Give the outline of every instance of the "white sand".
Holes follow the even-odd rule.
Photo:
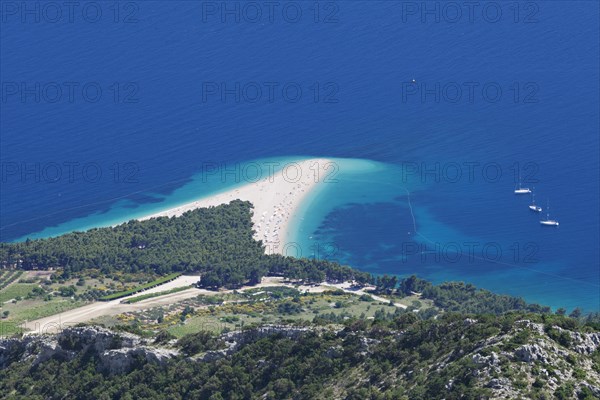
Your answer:
[[[163,216],[179,216],[186,212],[194,209],[220,205],[238,199],[251,202],[254,206],[254,212],[252,219],[256,233],[254,237],[265,245],[267,254],[277,253],[283,254],[287,242],[290,236],[290,220],[295,217],[302,202],[310,192],[320,185],[331,184],[331,180],[327,181],[327,176],[331,174],[333,161],[326,159],[309,159],[283,165],[282,170],[255,183],[251,183],[174,208],[141,218],[143,220]]]

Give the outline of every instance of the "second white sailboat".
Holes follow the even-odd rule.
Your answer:
[[[547,208],[547,212],[546,219],[544,220],[540,220],[540,224],[546,226],[559,226],[559,222],[555,220],[550,219],[549,209],[550,210],[549,204],[548,202]]]

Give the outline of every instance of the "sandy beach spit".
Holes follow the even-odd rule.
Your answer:
[[[328,179],[331,175],[334,162],[328,159],[320,158],[315,158],[284,164],[281,170],[271,175],[250,183],[173,208],[140,218],[142,220],[165,216],[170,217],[179,216],[188,211],[195,209],[226,204],[237,199],[251,202],[254,206],[254,213],[252,219],[256,233],[254,237],[265,245],[267,254],[277,253],[282,254],[291,232],[290,222],[297,214],[300,206],[309,193],[320,185],[331,184],[332,179]]]
[[[321,158],[314,158],[286,164],[280,171],[250,183],[173,208],[140,218],[142,220],[166,216],[175,217],[193,209],[222,205],[237,199],[250,202],[255,206],[252,218],[255,230],[255,239],[262,240],[266,247],[266,254],[282,253],[292,228],[290,222],[298,214],[301,204],[311,192],[321,185],[332,183],[331,174],[333,161]],[[59,327],[88,321],[103,315],[114,315],[173,303],[202,294],[214,294],[206,290],[194,288],[149,299],[133,304],[123,304],[124,298],[107,302],[97,302],[75,309],[27,323],[26,327],[37,333],[55,330]],[[156,287],[145,292],[150,293],[193,284],[198,280],[199,276],[181,276],[173,281]],[[265,277],[261,284],[243,289],[280,285],[284,285],[283,278]],[[316,287],[305,287],[304,291],[326,291],[326,286],[320,285]]]

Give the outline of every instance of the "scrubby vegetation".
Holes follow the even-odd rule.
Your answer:
[[[246,338],[238,349],[228,355],[217,355],[227,347],[226,338],[204,331],[189,334],[176,341],[167,331],[160,332],[151,343],[179,351],[179,355],[163,363],[152,362],[140,356],[125,373],[115,373],[102,367],[99,354],[92,350],[82,351],[71,360],[53,357],[34,366],[31,358],[22,359],[19,354],[8,354],[8,367],[0,370],[0,393],[11,399],[233,399],[488,399],[492,398],[565,399],[594,399],[600,393],[597,344],[587,344],[577,321],[564,316],[553,316],[552,323],[535,313],[510,313],[500,316],[447,313],[436,319],[422,320],[412,312],[401,312],[395,316],[370,320],[350,319],[335,329],[311,328],[293,336],[287,335],[285,328],[264,337],[255,336],[252,330],[240,332],[234,340]],[[573,326],[572,330],[562,330],[573,340],[568,346],[536,327],[554,323]],[[213,351],[214,357],[203,357]]]
[[[551,311],[549,307],[528,303],[523,298],[505,295],[499,295],[484,289],[477,288],[473,285],[462,282],[445,282],[439,285],[435,285],[414,275],[402,280],[398,283],[396,277],[385,276],[377,278],[375,293],[384,293],[404,297],[419,293],[421,298],[432,300],[437,307],[447,311],[469,313],[485,313],[500,314],[510,311],[528,311],[542,313],[547,313]]]
[[[136,287],[128,290],[114,293],[101,297],[100,300],[107,301],[117,299],[138,293],[143,291],[157,286],[170,281],[176,278],[182,274],[180,273],[172,273],[167,275],[148,283]]]

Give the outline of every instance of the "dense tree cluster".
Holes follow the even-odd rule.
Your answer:
[[[430,287],[425,289],[422,294],[424,298],[432,299],[435,305],[443,309],[450,311],[473,313],[487,313],[500,314],[508,311],[519,310],[546,313],[551,311],[549,307],[536,304],[529,304],[523,298],[504,295],[499,295],[483,289],[479,289],[471,284],[466,284],[463,282],[447,282],[439,285]]]
[[[486,290],[477,288],[473,285],[462,282],[444,282],[437,286],[414,275],[401,280],[398,285],[396,278],[385,276],[376,278],[376,292],[404,296],[408,296],[419,293],[423,299],[433,300],[435,306],[443,310],[452,312],[501,314],[510,311],[528,311],[542,313],[547,313],[551,311],[549,307],[527,303],[523,298],[505,295],[499,295]],[[580,315],[572,315],[576,319]]]
[[[202,285],[211,288],[225,287],[234,288],[246,283],[257,283],[265,274],[278,275],[310,282],[320,282],[326,279],[337,281],[355,279],[365,282],[369,280],[369,275],[335,263],[311,259],[297,259],[275,255],[265,255],[262,243],[253,239],[253,228],[251,219],[252,203],[236,200],[227,205],[193,210],[177,218],[162,217],[143,221],[133,220],[119,226],[72,233],[53,238],[14,243],[0,243],[0,267],[10,267],[28,270],[37,269],[62,268],[64,278],[89,269],[99,269],[106,275],[116,270],[130,273],[145,272],[164,274],[175,272],[199,272],[203,274]]]

